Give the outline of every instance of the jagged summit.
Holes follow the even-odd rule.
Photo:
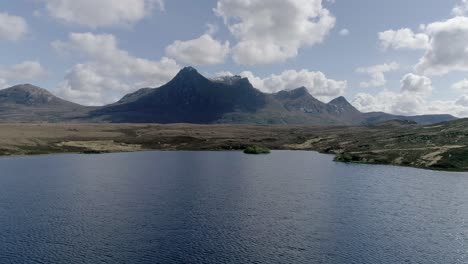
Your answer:
[[[198,73],[197,69],[193,68],[195,67],[189,66],[187,66],[183,68],[179,71],[182,72],[194,72]]]
[[[339,115],[346,116],[347,119],[353,120],[357,120],[362,119],[362,113],[351,104],[345,97],[341,96],[340,96],[330,101],[327,105],[328,107],[330,112],[336,115]]]
[[[189,66],[181,69],[175,77],[174,79],[180,78],[195,77],[203,77],[196,69],[190,66]]]
[[[292,93],[297,94],[309,94],[309,92],[307,88],[303,86],[300,87],[292,90],[291,91]]]
[[[328,104],[335,105],[345,105],[347,106],[352,104],[343,96],[340,96],[330,101]]]
[[[210,81],[202,75],[194,68],[189,66],[182,69],[181,69],[171,81],[165,85],[161,86],[163,87],[169,85],[175,88],[185,88],[188,86],[199,85],[203,85],[207,86]]]

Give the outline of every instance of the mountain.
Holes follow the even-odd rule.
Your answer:
[[[77,106],[76,104],[63,100],[55,96],[45,89],[34,86],[30,84],[23,84],[0,90],[0,104],[2,107],[7,106],[17,107],[20,106],[32,106],[30,107],[49,106],[53,105],[56,106]]]
[[[311,95],[305,87],[280,92],[272,94],[262,92],[253,87],[249,80],[240,76],[229,76],[212,79],[205,78],[195,69],[191,67],[185,67],[173,79],[166,84],[158,88],[144,88],[125,96],[116,103],[100,107],[87,107],[61,99],[44,89],[28,84],[17,85],[0,91],[0,122],[96,122],[131,123],[184,123],[207,124],[221,123],[236,124],[291,124],[324,125],[366,125],[395,120],[401,120],[426,124],[436,123],[457,119],[453,116],[445,115],[402,116],[378,112],[370,113],[361,113],[343,97],[339,97],[327,103],[322,102]]]
[[[86,116],[87,112],[89,108],[70,102],[66,101],[55,96],[47,90],[28,84],[23,84],[0,90],[0,122],[58,122],[69,121]]]
[[[170,82],[158,88],[145,88],[125,96],[117,103],[98,108],[90,112],[88,120],[122,123],[194,123],[201,124],[224,123],[253,124],[300,124],[323,125],[353,125],[370,124],[393,120],[405,120],[426,123],[434,123],[456,119],[449,115],[408,117],[392,115],[384,113],[361,113],[343,97],[339,97],[327,103],[322,102],[311,95],[305,87],[287,91],[282,91],[272,94],[264,93],[254,88],[247,78],[243,78],[239,76],[229,76],[212,79],[205,78],[195,69],[191,67],[185,67]]]
[[[236,112],[254,113],[265,105],[266,95],[257,90],[251,85],[247,79],[241,78],[232,79],[229,83],[222,81],[212,81],[199,74],[194,68],[188,67],[182,70],[168,83],[156,89],[147,89],[138,91],[125,97],[117,103],[96,110],[91,113],[93,117],[102,117],[104,120],[114,122],[129,122],[136,123],[140,122],[163,123],[216,123],[217,120],[222,119],[224,114]]]

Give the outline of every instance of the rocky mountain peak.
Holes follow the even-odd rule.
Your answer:
[[[341,96],[338,97],[329,102],[330,105],[345,106],[351,106],[351,105],[345,97]]]

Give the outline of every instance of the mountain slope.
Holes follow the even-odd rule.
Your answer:
[[[253,87],[247,79],[239,76],[223,77],[210,80],[201,75],[193,67],[187,67],[182,70],[168,83],[156,89],[145,88],[124,97],[117,103],[103,107],[91,112],[90,118],[94,120],[123,123],[192,123],[204,124],[217,123],[258,124],[301,124],[324,125],[354,125],[374,123],[393,119],[431,122],[431,120],[439,122],[454,119],[450,116],[430,117],[410,117],[396,116],[383,113],[362,114],[343,97],[339,97],[327,103],[323,103],[312,96],[304,86],[294,90],[284,91],[273,94],[263,93]]]
[[[339,97],[327,103],[322,102],[311,95],[304,86],[293,90],[279,92],[274,94],[264,93],[254,88],[247,78],[236,76],[223,77],[209,80],[189,66],[180,71],[170,82],[158,88],[144,88],[125,96],[119,102],[101,107],[86,107],[61,99],[44,89],[28,84],[18,85],[0,91],[0,122],[102,122],[125,123],[184,123],[207,124],[219,123],[240,124],[296,124],[319,125],[353,125],[372,124],[392,120],[406,120],[426,124],[436,123],[456,119],[449,115],[429,115],[408,117],[392,115],[384,113],[361,113],[343,97]]]
[[[139,91],[127,97],[115,104],[107,106],[92,112],[93,117],[99,116],[103,116],[104,120],[115,122],[133,122],[182,123],[213,123],[222,118],[225,113],[240,111],[243,112],[254,112],[260,108],[265,104],[265,95],[251,86],[247,79],[240,78],[228,84],[221,82],[215,82],[208,79],[199,74],[194,68],[188,67],[182,70],[168,83],[156,89]]]
[[[0,122],[60,122],[69,121],[86,116],[89,108],[61,99],[55,96],[47,90],[28,84],[23,84],[0,90]]]
[[[45,89],[34,86],[30,84],[24,84],[20,85],[17,85],[6,89],[0,90],[0,106],[33,106],[37,107],[44,106],[56,106],[65,107],[78,106],[78,105],[64,100],[57,97]]]

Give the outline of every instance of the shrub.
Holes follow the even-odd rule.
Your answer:
[[[261,146],[253,145],[252,146],[248,146],[244,151],[245,154],[269,154],[270,152],[271,151],[267,148]]]

